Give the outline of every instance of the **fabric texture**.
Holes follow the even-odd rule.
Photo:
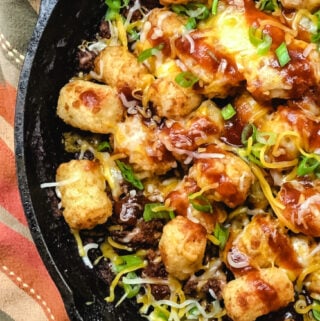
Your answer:
[[[40,0],[0,0],[0,7],[0,192],[0,321],[45,321],[49,320],[64,321],[69,320],[60,295],[54,283],[50,277],[40,257],[30,234],[20,199],[16,176],[14,146],[14,118],[17,89],[20,70],[22,66],[25,52],[35,24],[40,5]]]

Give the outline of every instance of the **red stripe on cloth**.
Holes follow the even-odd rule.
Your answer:
[[[16,89],[6,82],[5,84],[0,84],[0,114],[7,122],[13,126],[14,122],[15,107],[16,99],[16,93],[17,93]]]
[[[0,205],[3,207],[21,222],[22,224],[27,225],[27,223],[20,200],[20,196],[17,183],[16,177],[16,173],[14,155],[4,142],[0,138],[0,192]]]
[[[47,315],[49,320],[64,321],[70,320],[67,315],[60,295],[55,285],[49,275],[34,245],[28,240],[6,226],[1,224],[0,225],[0,269],[7,274],[18,287],[22,289],[37,301]],[[5,289],[1,289],[1,291],[5,291]]]

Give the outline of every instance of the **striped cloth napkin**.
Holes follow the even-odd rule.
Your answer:
[[[23,61],[26,48],[37,18],[37,13],[39,9],[40,0],[0,0],[0,321],[45,321],[49,320],[64,321],[69,320],[60,295],[55,285],[51,279],[39,255],[31,237],[21,203],[17,183],[15,168],[14,141],[14,114],[18,80]]]

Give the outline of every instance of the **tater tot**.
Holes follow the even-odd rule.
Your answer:
[[[178,216],[165,225],[159,244],[160,253],[167,272],[174,276],[180,280],[185,280],[201,267],[206,245],[206,229],[201,225],[193,222],[182,216]]]
[[[190,169],[189,173],[189,177],[194,179],[199,187],[211,192],[216,201],[221,201],[232,208],[243,203],[246,199],[249,193],[250,188],[253,182],[254,178],[249,166],[239,157],[230,152],[223,151],[214,145],[209,145],[203,152],[203,156],[199,153],[198,158]]]
[[[276,268],[268,268],[257,271],[253,271],[227,283],[223,290],[223,295],[225,307],[228,315],[233,321],[255,321],[258,317],[286,306],[294,300],[294,291],[292,283],[285,272],[283,270]]]
[[[121,120],[123,115],[123,107],[119,98],[117,91],[109,86],[82,80],[76,80],[67,84],[61,89],[58,101],[57,112],[58,116],[66,123],[77,128],[90,131],[94,133],[113,133],[115,124]]]
[[[56,182],[65,182],[59,186],[59,188],[61,195],[61,200],[63,211],[63,215],[70,228],[78,230],[85,229],[93,229],[96,225],[105,223],[108,218],[112,213],[112,204],[105,191],[105,180],[99,163],[87,160],[71,160],[70,162],[61,164],[57,170],[56,177]]]
[[[178,119],[183,117],[189,114],[196,108],[200,105],[201,101],[201,96],[197,94],[190,88],[184,88],[178,85],[175,81],[168,78],[159,78],[152,83],[149,89],[147,94],[155,112],[158,116],[168,118],[174,119]]]
[[[150,79],[151,76],[146,68],[143,64],[138,62],[137,58],[126,48],[121,46],[108,46],[99,54],[95,60],[95,66],[94,70],[100,80],[113,87],[118,89],[120,91],[129,89],[132,91],[136,89],[143,89],[145,86],[145,82],[146,78]]]
[[[143,38],[148,33],[152,30],[151,37],[156,39],[156,34],[160,29],[161,31],[160,35],[164,38],[175,36],[183,33],[185,29],[185,25],[187,20],[183,15],[179,15],[175,13],[164,8],[154,8],[150,13],[143,27],[142,31],[144,34]]]
[[[305,9],[311,11],[316,10],[314,9],[320,8],[320,1],[318,0],[280,0],[281,3],[284,8],[291,9]]]
[[[231,252],[242,253],[248,258],[248,262],[250,266],[256,269],[263,268],[268,268],[273,266],[277,266],[283,268],[292,273],[293,276],[298,276],[301,271],[302,267],[298,260],[297,256],[289,238],[284,229],[280,225],[278,221],[269,215],[258,214],[254,216],[248,225],[247,225],[233,242],[232,248]],[[232,267],[229,267],[235,275],[243,270]]]
[[[318,179],[311,184],[307,182],[298,182],[300,181],[287,182],[282,185],[277,197],[277,199],[285,206],[281,212],[282,217],[289,223],[287,226],[295,232],[300,232],[306,235],[316,237],[320,237],[320,180]]]
[[[159,139],[156,131],[152,128],[146,125],[138,115],[126,118],[126,119],[123,123],[119,123],[114,136],[114,151],[117,153],[124,153],[129,157],[129,161],[132,165],[135,171],[142,172],[148,172],[152,175],[157,174],[164,174],[176,166],[176,162],[171,154],[163,146]]]

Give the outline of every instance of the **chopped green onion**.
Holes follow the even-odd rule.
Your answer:
[[[316,321],[320,321],[320,302],[318,300],[314,300],[312,305],[313,305],[314,308],[312,310],[313,317],[314,317]]]
[[[270,48],[272,43],[272,39],[269,35],[264,33],[259,29],[253,26],[252,25],[249,29],[249,39],[253,46],[257,47],[257,52],[262,55],[268,52]]]
[[[105,20],[115,20],[119,14],[120,13],[116,10],[109,8],[107,11],[105,18]]]
[[[278,48],[275,51],[278,61],[281,67],[285,66],[291,59],[289,55],[287,47],[285,43],[286,42],[282,42]]]
[[[275,144],[276,142],[276,133],[272,132],[261,132],[257,131],[256,133],[256,137],[255,137],[257,142],[262,144],[264,145],[271,146]]]
[[[125,291],[126,295],[126,298],[130,298],[129,299],[134,297],[139,293],[141,286],[140,284],[132,285],[124,283],[123,282],[123,287]],[[134,272],[129,272],[126,276],[127,279],[136,279],[137,277],[136,273]]]
[[[268,11],[272,12],[280,8],[279,7],[277,0],[260,0],[258,3],[258,8],[263,11]]]
[[[311,36],[311,42],[316,43],[319,45],[320,43],[320,10],[319,10],[313,14],[316,17],[317,21],[317,28],[316,32],[314,32]]]
[[[129,164],[125,164],[125,163],[119,160],[116,160],[116,163],[120,170],[122,174],[124,179],[128,182],[132,184],[132,185],[140,190],[143,190],[144,187],[142,183],[135,175],[132,168]]]
[[[220,0],[213,0],[211,11],[212,15],[216,15],[218,11],[218,1]]]
[[[189,17],[185,26],[186,29],[188,30],[192,30],[196,28],[197,23],[195,18],[191,17]]]
[[[211,213],[213,212],[213,209],[209,200],[203,195],[198,193],[194,193],[194,194],[189,195],[189,199],[190,203],[194,209],[195,209],[202,212]]]
[[[232,105],[232,104],[228,103],[230,104],[228,104],[224,107],[221,110],[221,114],[224,120],[228,120],[232,118],[235,114],[236,116],[236,111]]]
[[[107,141],[103,141],[102,143],[101,141],[97,147],[97,151],[102,152],[107,150],[111,150],[111,146],[109,142]]]
[[[105,0],[106,5],[110,8],[116,10],[120,10],[121,6],[122,8],[121,4],[121,1],[119,0]]]
[[[142,62],[153,56],[157,54],[164,48],[164,44],[162,43],[157,46],[152,48],[149,48],[143,51],[139,54],[137,59],[138,59],[139,62]]]
[[[270,49],[272,42],[272,38],[268,34],[264,34],[263,38],[263,42],[257,46],[257,53],[261,55],[263,55],[267,53]]]
[[[120,11],[120,9],[128,6],[129,2],[129,0],[124,0],[122,4],[121,1],[122,0],[105,0],[105,4],[106,4],[108,8],[105,18],[105,20],[115,20],[118,15],[119,15]]]
[[[214,235],[219,241],[219,248],[223,250],[229,237],[229,229],[223,226],[218,223],[216,223],[214,230]]]
[[[171,10],[177,14],[183,14],[187,11],[186,10],[185,6],[178,4],[174,4],[171,6]]]
[[[189,3],[185,5],[175,4],[174,3],[171,7],[172,11],[176,13],[181,15],[182,14],[186,15],[189,17],[194,18],[198,20],[203,20],[207,18],[210,14],[210,13],[208,9],[204,4],[200,3]]]
[[[198,82],[199,78],[194,75],[191,72],[187,71],[186,72],[182,72],[177,75],[175,79],[175,82],[179,84],[182,87],[186,88],[191,87],[197,82]]]
[[[194,307],[189,310],[188,309],[188,314],[186,314],[192,318],[189,319],[194,319],[195,317],[199,317],[200,313],[200,312],[197,306]]]
[[[143,217],[145,221],[150,221],[154,219],[164,219],[169,220],[174,218],[175,217],[174,212],[170,209],[166,209],[164,205],[160,203],[147,203],[144,208]]]
[[[306,157],[304,156],[298,166],[297,173],[298,176],[303,176],[311,173],[315,171],[320,164],[320,163],[317,159],[310,157]]]
[[[127,255],[119,256],[119,259],[121,259],[121,263],[116,265],[113,265],[113,268],[116,273],[118,273],[124,270],[125,269],[140,265],[143,263],[143,259],[140,256],[133,254],[129,255]]]
[[[248,140],[251,136],[255,142],[257,130],[256,126],[254,124],[250,123],[243,128],[241,135],[241,141],[243,145],[246,145],[248,142]]]
[[[148,317],[149,320],[158,321],[167,321],[169,320],[170,312],[164,307],[156,306],[153,311],[152,311]]]
[[[186,5],[186,11],[185,11],[188,16],[191,17],[195,18],[199,20],[203,20],[207,18],[208,18],[209,14],[210,14],[208,9],[204,4],[198,3],[190,3]]]
[[[135,29],[130,29],[132,30],[127,30],[127,32],[130,38],[130,40],[134,41],[138,40],[140,36],[139,32]]]

